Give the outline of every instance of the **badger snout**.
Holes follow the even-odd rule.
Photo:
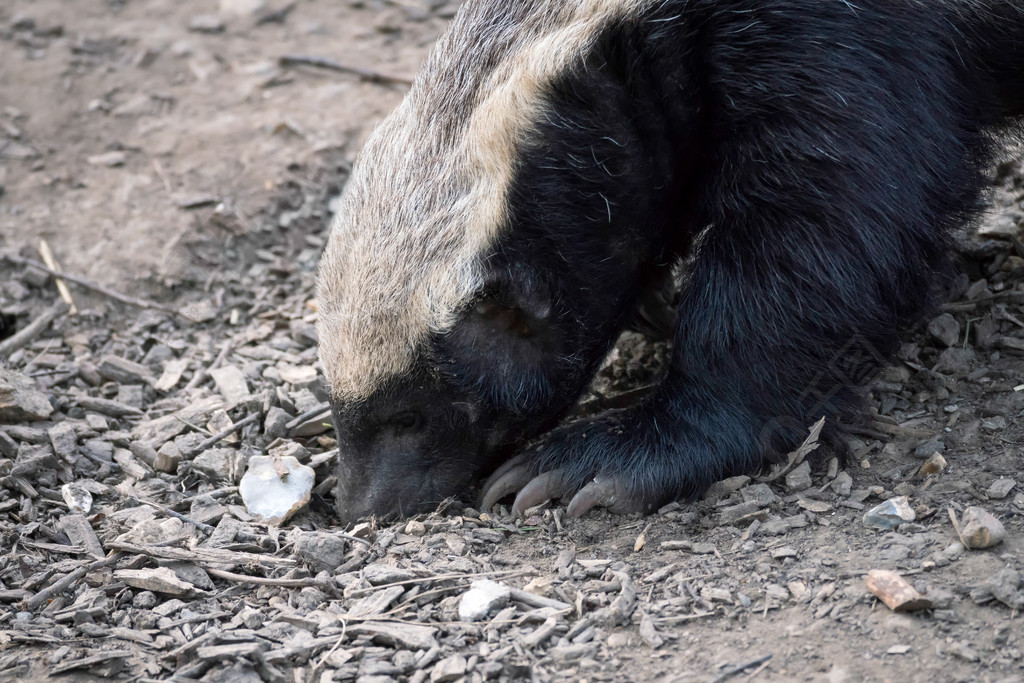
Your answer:
[[[373,517],[381,521],[427,511],[431,508],[423,494],[428,485],[428,479],[424,473],[411,469],[403,473],[385,471],[369,473],[367,477],[353,477],[347,468],[339,467],[335,494],[338,516],[342,524],[349,525],[361,519]]]
[[[410,391],[401,391],[371,405],[365,404],[358,409],[336,405],[334,411],[339,450],[336,472],[335,496],[339,518],[347,524],[368,516],[383,519],[433,511],[446,499],[465,492],[480,469],[480,455],[486,448],[484,437],[488,430],[474,430],[473,411],[466,409],[466,401],[417,402]]]
[[[339,519],[345,524],[351,524],[360,519],[373,517],[379,520],[385,520],[433,511],[448,498],[464,493],[472,478],[473,469],[446,467],[443,463],[431,463],[421,453],[407,452],[396,458],[389,458],[379,452],[369,459],[370,467],[358,471],[342,460],[337,469],[338,481],[334,491]],[[444,460],[465,461],[458,453],[452,453]]]

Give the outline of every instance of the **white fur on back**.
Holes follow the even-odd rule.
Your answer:
[[[639,11],[657,0],[556,0],[545,2],[522,0],[469,0],[441,39],[402,104],[374,131],[357,161],[348,182],[320,266],[318,289],[320,355],[333,396],[346,401],[365,398],[389,378],[409,370],[428,335],[450,329],[462,308],[481,287],[482,259],[491,252],[506,219],[508,189],[516,171],[517,148],[539,118],[543,90],[552,79],[580,60],[608,22]]]

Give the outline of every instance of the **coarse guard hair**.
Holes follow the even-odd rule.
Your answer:
[[[507,193],[515,173],[518,148],[541,117],[544,87],[584,57],[607,25],[637,17],[654,0],[580,0],[537,2],[477,2],[469,1],[440,40],[401,105],[375,129],[358,158],[344,192],[320,266],[317,297],[320,356],[332,397],[355,402],[379,388],[387,379],[409,370],[429,335],[446,331],[483,284],[481,266],[506,223]]]

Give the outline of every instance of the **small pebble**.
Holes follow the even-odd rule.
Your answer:
[[[1007,478],[1000,478],[993,482],[987,490],[987,496],[991,499],[1000,500],[1006,498],[1017,483],[1015,480]]]
[[[459,604],[459,618],[464,621],[480,621],[493,612],[503,608],[509,601],[511,594],[511,589],[504,584],[490,580],[474,581],[470,589],[462,597]]]
[[[960,324],[950,313],[944,313],[931,321],[928,325],[927,330],[935,339],[948,347],[954,346],[960,338]]]
[[[979,507],[973,506],[968,508],[958,522],[950,509],[950,514],[959,537],[965,547],[973,549],[983,549],[992,547],[1002,542],[1005,536],[1005,529],[1002,523],[989,512]]]
[[[913,522],[916,518],[916,514],[910,506],[906,496],[899,496],[888,500],[868,511],[863,518],[863,523],[868,527],[886,530],[894,529],[906,522]]]

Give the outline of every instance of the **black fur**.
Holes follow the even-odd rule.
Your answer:
[[[684,262],[670,370],[661,385],[636,408],[553,432],[541,448],[521,458],[516,488],[536,473],[555,472],[542,494],[569,497],[598,475],[613,482],[616,499],[600,501],[618,510],[643,510],[699,492],[721,477],[757,470],[771,456],[795,446],[818,417],[835,418],[849,408],[849,388],[893,349],[899,334],[929,309],[936,275],[946,262],[947,236],[978,214],[996,136],[1024,112],[1024,10],[1018,2],[996,0],[679,0],[660,3],[649,15],[605,26],[598,48],[549,87],[544,118],[521,152],[506,235],[487,260],[491,283],[455,330],[434,339],[416,374],[385,388],[369,403],[419,414],[414,442],[388,441],[383,455],[351,457],[342,463],[342,516],[420,509],[464,489],[472,477],[498,465],[522,441],[552,427],[576,401],[648,288],[669,268]],[[376,409],[335,408],[344,451],[367,453],[371,446],[350,441]]]

